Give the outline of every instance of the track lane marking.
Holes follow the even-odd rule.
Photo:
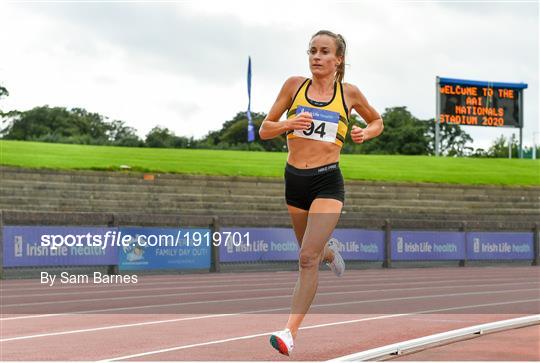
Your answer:
[[[41,314],[20,316],[14,317],[0,318],[0,321],[7,321],[33,318],[52,317],[67,315],[81,314],[110,312],[126,310],[136,310],[140,309],[162,307],[183,306],[199,304],[205,304],[229,302],[264,300],[278,299],[283,298],[290,298],[291,295],[271,295],[271,296],[244,298],[213,300],[202,300],[189,302],[161,304],[145,305],[99,309],[78,311],[66,313]],[[539,291],[536,289],[517,289],[513,290],[503,290],[479,292],[473,292],[456,294],[436,295],[426,295],[422,297],[442,297],[453,296],[474,295],[490,293],[518,292],[521,291]],[[327,293],[318,293],[318,296],[323,296],[345,294],[362,293],[367,291],[359,290],[357,291],[343,291]],[[406,299],[415,298],[417,297],[403,297],[397,299]],[[393,301],[392,299],[390,300],[373,300],[376,301]],[[477,287],[479,286],[472,285],[468,287]],[[389,291],[385,289],[384,291]]]
[[[536,301],[540,301],[540,299],[531,299],[527,300],[519,300],[506,302],[486,304],[470,305],[450,308],[426,310],[400,314],[383,315],[374,317],[335,322],[302,327],[298,330],[303,330],[314,329],[332,326],[350,324],[372,320],[379,320],[421,314],[425,314],[438,312],[490,306],[499,305],[504,305]],[[272,334],[273,332],[268,332],[230,338],[181,346],[167,348],[146,352],[117,357],[109,358],[103,360],[99,360],[100,363],[105,362],[117,361],[163,353],[180,350],[204,346],[219,344],[234,341],[250,339]]]
[[[80,329],[69,331],[49,333],[37,334],[26,336],[22,336],[0,339],[0,342],[5,342],[43,337],[89,332],[136,326],[140,326],[156,324],[182,321],[186,320],[203,319],[202,317],[189,317],[187,318],[169,319],[165,320],[136,323],[84,329]],[[383,302],[417,299],[437,297],[459,296],[475,294],[476,295],[486,293],[497,293],[521,291],[534,291],[530,289],[522,290],[509,290],[493,292],[481,292],[456,294],[434,295],[429,295],[409,297],[378,299],[343,302],[338,303],[316,304],[311,306],[312,309],[322,307],[349,305]],[[205,315],[204,318],[220,317],[225,316],[232,316],[244,314],[264,313],[290,310],[289,305],[288,307],[246,311],[236,313],[220,314],[216,317],[215,314],[209,315]]]
[[[8,296],[4,295],[0,296],[0,300],[13,298],[36,297],[42,297],[68,295],[97,294],[128,293],[146,291],[180,290],[189,289],[205,289],[219,287],[252,286],[285,285],[295,284],[295,281],[289,281],[285,282],[268,283],[256,284],[232,284],[206,285],[183,287],[177,287],[138,289],[121,289],[113,290],[111,285],[111,289],[100,291],[81,291],[57,292],[38,294],[25,294]],[[455,282],[463,282],[463,279],[454,279],[450,280],[438,280],[428,281],[406,282],[397,282],[361,284],[356,284],[352,286],[360,285],[365,286],[398,285],[415,285],[427,283],[434,283],[432,284]],[[499,279],[496,281],[504,281],[529,282],[533,283],[539,280],[526,278],[525,279],[505,278],[503,279]],[[467,282],[474,281],[493,281],[493,278],[481,278],[476,279],[467,279]],[[332,286],[320,286],[321,287],[334,287]],[[358,281],[356,277],[353,281]]]
[[[13,307],[52,305],[74,303],[92,302],[113,301],[138,299],[142,299],[164,297],[175,297],[199,295],[222,294],[232,293],[253,292],[278,291],[285,290],[281,287],[279,288],[255,289],[232,290],[228,290],[196,292],[191,292],[167,294],[136,295],[132,296],[124,296],[105,298],[84,299],[62,300],[57,300],[37,302],[27,303],[22,303],[2,304],[2,308]],[[539,284],[540,282],[527,281],[527,282],[498,283],[470,285],[457,285],[437,287],[432,286],[422,287],[387,289],[365,290],[357,290],[342,292],[321,292],[320,295],[330,295],[339,293],[344,294],[384,292],[389,291],[401,291],[429,289],[445,289],[459,287],[469,288],[470,287],[480,287],[493,286]],[[324,288],[339,288],[342,286],[326,286]],[[353,286],[366,286],[363,284],[357,284],[353,285],[347,285],[348,287]]]
[[[419,276],[410,275],[400,278],[396,278],[390,275],[384,277],[380,277],[380,273],[367,275],[364,270],[353,270],[347,273],[349,274],[339,279],[344,280],[354,280],[360,277],[374,281],[382,281],[389,280],[394,281],[423,280],[427,281],[434,279],[448,277],[453,278],[455,274],[455,278],[467,278],[459,273],[451,274],[447,273],[435,274],[430,274],[430,276],[423,276],[423,271],[419,271]],[[242,276],[243,280],[239,285],[243,284],[247,280],[261,281],[262,280],[275,281],[277,277],[273,276],[262,278],[259,276],[243,276],[243,274],[235,274],[232,276],[211,278],[207,279],[195,278],[186,281],[184,277],[180,276],[175,280],[165,281],[141,281],[137,286],[142,286],[149,285],[153,286],[158,285],[177,285],[184,282],[196,284],[193,286],[184,286],[187,287],[195,287],[200,285],[199,282],[210,282],[229,281],[231,277],[237,277]],[[478,276],[478,278],[528,278],[528,275],[510,276],[507,274],[492,274],[486,273],[486,276]],[[0,293],[15,291],[43,290],[44,287],[31,287],[27,288],[20,288],[10,289],[0,288]],[[86,285],[82,285],[75,287],[83,289],[91,290],[103,288],[102,286]],[[335,281],[336,278],[331,275],[322,273],[320,277],[321,280]],[[291,271],[291,276],[287,276],[283,279],[286,283],[289,278],[293,278],[292,282],[296,281],[298,271]],[[60,290],[67,287],[56,286],[48,289],[55,290]],[[36,281],[32,280],[32,286],[35,286]],[[351,276],[351,272],[356,272],[360,272]],[[109,285],[121,287],[125,285]],[[0,280],[0,287],[2,282],[6,280]],[[473,272],[468,270],[462,272]],[[485,270],[480,271],[485,273]],[[323,272],[330,272],[328,271],[320,271]],[[370,278],[373,276],[377,278]]]

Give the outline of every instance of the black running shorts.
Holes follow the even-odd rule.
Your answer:
[[[344,202],[345,197],[344,184],[343,178],[338,163],[334,163],[319,167],[310,169],[299,169],[287,163],[285,170],[285,191],[287,204],[308,211],[312,203],[317,198],[335,199]]]

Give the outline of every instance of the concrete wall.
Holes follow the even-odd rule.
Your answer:
[[[82,171],[60,171],[40,169],[27,169],[2,166],[0,170],[1,187],[0,192],[0,210],[4,211],[4,224],[31,221],[55,224],[66,218],[74,223],[101,224],[114,218],[117,224],[178,225],[179,219],[203,225],[214,216],[218,216],[222,225],[289,225],[284,196],[284,184],[282,178],[225,177],[221,176],[196,176],[172,174],[149,174],[129,172]],[[391,220],[393,225],[405,228],[444,228],[459,229],[465,221],[471,229],[529,229],[540,220],[540,187],[472,186],[423,183],[398,183],[363,181],[346,181],[346,201],[341,220],[341,226],[382,227],[385,220]]]

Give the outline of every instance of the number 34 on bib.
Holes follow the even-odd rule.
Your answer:
[[[306,130],[295,130],[294,135],[304,138],[328,142],[335,142],[338,128],[339,117],[339,113],[322,109],[308,107],[302,106],[298,106],[296,113],[297,115],[303,112],[307,112],[311,114],[313,119],[310,128]]]

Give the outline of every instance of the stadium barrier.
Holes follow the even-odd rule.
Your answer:
[[[148,215],[132,213],[51,213],[8,211],[0,211],[1,273],[28,268],[98,266],[105,267],[109,275],[135,270],[140,271],[151,270],[220,272],[223,264],[249,264],[298,261],[298,249],[296,239],[287,216],[270,216],[258,219],[248,215],[221,216],[195,215]],[[340,242],[341,253],[346,260],[378,263],[388,269],[398,262],[433,261],[457,261],[459,266],[466,266],[472,261],[531,261],[531,265],[538,265],[540,251],[538,222],[523,229],[523,224],[498,223],[496,229],[471,228],[466,222],[461,222],[360,219],[343,215],[333,236]],[[126,245],[103,248],[76,245],[74,237],[88,235],[125,238]],[[175,246],[159,246],[155,236],[178,236]],[[53,237],[71,244],[51,248]]]

